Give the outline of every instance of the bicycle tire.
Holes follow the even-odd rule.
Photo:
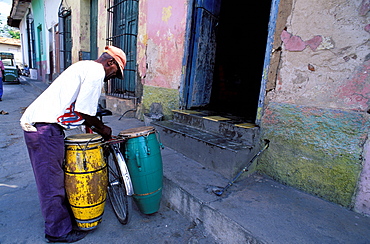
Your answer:
[[[127,196],[127,190],[123,181],[122,174],[118,162],[116,152],[109,146],[108,154],[106,158],[108,165],[108,188],[107,192],[114,212],[117,218],[121,224],[125,225],[129,222],[131,218],[132,208],[132,196]]]

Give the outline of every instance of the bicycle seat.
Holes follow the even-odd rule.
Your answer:
[[[103,108],[99,103],[96,115],[97,116],[100,118],[101,121],[103,116],[107,116],[112,115],[112,112],[110,110]]]
[[[97,110],[96,116],[98,116],[99,117],[112,115],[112,112],[110,110],[106,109],[98,111]]]

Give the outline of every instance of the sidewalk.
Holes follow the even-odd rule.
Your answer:
[[[348,210],[337,205],[299,191],[295,189],[278,183],[262,175],[255,174],[242,181],[238,182],[220,197],[212,193],[213,189],[226,186],[229,180],[214,172],[207,169],[198,163],[165,146],[162,155],[164,170],[164,181],[163,198],[167,205],[179,212],[196,224],[202,224],[208,233],[220,243],[314,243],[352,243],[361,244],[370,243],[370,218]],[[106,124],[113,129],[113,135],[125,129],[143,126],[144,122],[131,118],[123,118],[119,120],[120,115],[113,115],[104,118]],[[48,85],[35,81],[30,84],[39,86],[41,90]]]
[[[19,120],[25,108],[43,91],[34,87],[35,83],[22,80],[20,84],[5,84],[3,100],[0,104],[0,110],[6,110],[8,114],[0,116],[0,210],[0,244],[27,243],[38,244],[45,243],[44,236],[44,222],[41,214],[36,185],[26,146],[24,141],[23,132],[19,124]],[[106,201],[104,214],[102,222],[97,229],[88,234],[84,239],[78,242],[82,244],[103,243],[156,243],[160,244],[191,243],[211,244],[215,243],[212,237],[206,234],[202,225],[197,225],[182,216],[168,207],[164,199],[157,213],[149,215],[142,214],[134,203],[131,222],[126,225],[120,224],[114,214],[110,201]],[[141,121],[128,118],[119,122],[116,117],[115,120],[121,129],[141,126]],[[43,83],[38,82],[41,88]],[[76,130],[74,134],[81,133]]]
[[[50,85],[46,83],[41,80],[33,80],[24,76],[20,76],[20,80],[24,82],[25,82],[30,85],[36,89],[40,92],[44,91],[44,90]]]
[[[308,243],[370,243],[370,218],[361,215],[292,188],[278,183],[264,176],[256,174],[232,186],[220,197],[211,192],[214,188],[227,186],[228,181],[219,174],[205,168],[197,162],[187,158],[166,146],[162,153],[162,157],[164,168],[164,184],[163,197],[169,206],[191,220],[203,224],[207,232],[221,243],[295,243],[299,244]],[[119,114],[105,118],[107,125],[113,128],[115,134],[129,126],[135,127],[143,126],[143,122],[130,118],[123,118],[119,121]]]

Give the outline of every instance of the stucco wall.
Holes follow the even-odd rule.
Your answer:
[[[99,20],[98,21],[98,25],[97,29],[98,29],[97,37],[98,53],[98,57],[99,57],[101,53],[105,50],[107,34],[107,1],[99,1],[98,4],[98,16]]]
[[[42,0],[35,0],[31,2],[33,14],[35,33],[35,40],[36,58],[36,62],[38,73],[38,78],[43,80],[45,79],[45,75],[47,72],[47,65],[46,40],[47,42],[45,35],[46,37],[47,30],[45,25],[44,12],[44,1]]]
[[[144,0],[139,2],[139,13],[138,46],[138,53],[137,57],[138,67],[138,74],[143,86],[143,98],[142,103],[144,112],[148,111],[151,103],[161,103],[164,107],[171,106],[165,113],[169,113],[170,109],[177,108],[178,104],[172,102],[168,103],[169,99],[178,101],[178,89],[180,85],[182,72],[182,62],[184,54],[184,49],[187,9],[187,1],[177,1],[165,0],[161,1],[151,0]],[[161,90],[153,94],[152,90]]]
[[[16,63],[19,67],[23,67],[22,57],[21,46],[19,45],[10,45],[2,43],[0,43],[0,52],[10,52],[14,54],[14,58]]]
[[[90,1],[86,0],[77,1],[73,1],[69,0],[67,5],[71,6],[72,12],[72,43],[73,41],[72,48],[72,63],[79,61],[79,52],[81,51],[90,52]]]
[[[263,138],[271,141],[269,150],[261,158],[260,167],[264,172],[281,181],[347,207],[353,207],[360,175],[367,155],[362,153],[368,137],[369,127],[370,83],[369,75],[370,61],[369,33],[366,28],[369,23],[369,14],[362,15],[362,0],[319,0],[315,1],[293,0],[290,14],[285,23],[285,29],[276,29],[276,35],[280,35],[282,42],[281,56],[275,88],[267,93],[264,113],[261,125]],[[370,205],[366,208],[370,214]]]
[[[45,44],[46,53],[49,54],[54,49],[55,49],[55,38],[54,40],[55,33],[55,29],[54,27],[58,24],[59,20],[58,14],[59,8],[61,1],[59,0],[58,1],[52,0],[44,0],[44,3],[45,27],[47,31],[45,33],[45,40],[46,46]],[[51,74],[51,70],[56,70],[55,52],[53,53],[54,59],[52,63],[53,63],[54,67],[50,67],[50,56],[48,54],[47,56],[46,58],[47,74]]]

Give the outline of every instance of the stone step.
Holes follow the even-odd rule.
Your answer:
[[[223,137],[251,146],[255,145],[259,132],[259,127],[253,123],[244,121],[241,118],[229,115],[221,115],[211,111],[177,110],[173,110],[174,116],[173,121],[177,123],[185,124],[204,131],[208,131],[212,133],[217,134]]]
[[[160,134],[160,139],[163,144],[204,165],[204,166],[221,174],[227,178],[231,178],[247,164],[256,152],[256,147],[250,146],[222,136],[183,124],[172,121],[157,121],[152,123],[152,124]]]
[[[203,225],[207,233],[211,235],[218,243],[228,244],[241,243],[262,243],[266,244],[273,243],[308,243],[369,243],[370,237],[370,218],[354,212],[332,203],[323,200],[277,182],[265,176],[254,173],[243,179],[237,181],[221,196],[216,196],[212,191],[225,187],[230,180],[217,173],[205,168],[200,164],[166,147],[162,152],[164,175],[164,183],[163,196],[168,206],[182,214],[197,225]]]

